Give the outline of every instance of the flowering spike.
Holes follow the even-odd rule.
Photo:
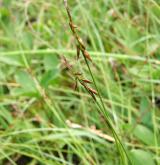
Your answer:
[[[83,82],[88,83],[93,83],[91,81],[86,79],[82,79]]]
[[[78,44],[77,46],[77,61],[79,59],[80,53],[80,48]]]
[[[97,95],[98,94],[97,91],[89,87],[88,86],[88,90],[92,93]]]
[[[91,91],[90,94],[95,101],[96,101],[96,97],[95,96]]]
[[[81,53],[83,53],[84,57],[91,61],[92,61],[90,56],[89,53],[85,50]]]
[[[75,79],[74,90],[77,90],[78,85],[77,78]]]

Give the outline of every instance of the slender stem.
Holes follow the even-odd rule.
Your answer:
[[[131,165],[132,163],[126,151],[126,150],[123,145],[119,137],[113,127],[111,123],[111,120],[109,116],[106,112],[107,112],[103,101],[102,97],[100,93],[94,77],[88,62],[86,58],[84,57],[86,63],[91,76],[95,87],[97,91],[98,95],[98,96],[100,99],[101,105],[102,103],[103,110],[104,111],[102,111],[105,116],[106,116],[107,120],[105,120],[107,124],[110,128],[117,143],[117,139],[118,141],[126,155]],[[100,109],[101,109],[101,107],[97,101],[96,101]]]

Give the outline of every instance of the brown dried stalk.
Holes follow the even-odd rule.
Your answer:
[[[72,121],[68,120],[66,122],[69,127],[71,128],[75,128],[84,129],[94,134],[95,134],[100,137],[110,142],[115,142],[115,139],[112,137],[108,135],[103,133],[101,130],[97,130],[95,127],[95,126],[90,128],[86,128],[83,126],[79,124],[71,122]]]

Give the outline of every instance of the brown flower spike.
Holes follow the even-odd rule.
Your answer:
[[[77,26],[75,25],[74,25],[67,2],[67,0],[64,0],[65,7],[68,15],[69,21],[69,25],[72,32],[77,42],[77,60],[79,59],[80,55],[81,52],[85,60],[93,61],[92,60],[90,54],[87,52],[89,51],[87,51],[82,39],[78,36],[78,34],[76,30]],[[97,92],[97,91],[88,86],[88,84],[92,83],[90,80],[82,78],[82,76],[83,75],[75,73],[77,74],[74,74],[75,78],[75,84],[74,89],[77,89],[77,82],[79,82],[88,92],[92,97],[95,101],[96,99],[95,94],[96,96]],[[67,64],[68,68],[72,69],[70,68],[72,67],[69,67],[67,62],[64,62]]]
[[[87,59],[90,61],[92,61],[90,56],[88,52],[89,51],[87,51],[82,39],[79,37],[76,31],[77,26],[75,25],[74,25],[71,14],[70,13],[69,6],[68,8],[67,0],[64,0],[65,7],[68,15],[69,21],[69,25],[72,32],[74,36],[77,41],[78,45],[77,46],[77,57],[78,59],[81,51],[82,53],[82,54],[86,60]]]

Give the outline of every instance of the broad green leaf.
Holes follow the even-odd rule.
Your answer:
[[[47,87],[52,81],[53,83],[53,79],[54,81],[58,76],[59,70],[57,69],[54,69],[47,71],[43,76],[41,80],[41,84],[43,87]]]
[[[51,70],[57,68],[57,67],[59,63],[58,57],[54,54],[53,55],[49,54],[48,54],[44,56],[44,61],[43,59],[44,66],[46,71]]]
[[[140,105],[140,109],[142,113],[148,110],[149,106],[149,102],[147,98],[146,97],[142,97],[141,100]]]
[[[30,90],[35,90],[35,86],[34,82],[31,77],[27,72],[23,71],[19,71],[15,76],[16,80],[22,87],[27,89]]]
[[[149,145],[153,146],[154,144],[154,135],[152,131],[146,127],[142,125],[137,125],[133,133],[135,136],[136,137],[141,141],[146,144]]]
[[[37,92],[28,90],[23,88],[14,88],[11,90],[11,94],[15,96],[19,96],[22,95],[32,97],[38,97],[39,95]]]
[[[132,161],[133,165],[144,165],[142,164],[149,165],[155,165],[152,154],[149,152],[144,151],[139,149],[133,149],[132,151],[131,149],[130,156],[130,157]]]
[[[34,82],[31,77],[27,72],[23,71],[18,71],[20,72],[16,73],[15,78],[17,83],[21,85],[21,87],[19,88],[17,88],[13,91],[17,93],[15,94],[27,94],[25,95],[36,94],[37,92],[37,90]]]
[[[23,48],[28,49],[32,49],[33,45],[33,39],[32,35],[28,32],[24,32],[21,37],[21,43],[23,46]]]
[[[9,65],[18,66],[24,66],[24,62],[23,64],[22,60],[20,56],[4,56],[0,54],[0,64],[2,62]]]
[[[148,127],[151,128],[152,128],[152,118],[150,104],[149,100],[145,97],[142,97],[141,100],[140,105],[140,109],[142,117],[142,119],[141,119],[143,124]]]

